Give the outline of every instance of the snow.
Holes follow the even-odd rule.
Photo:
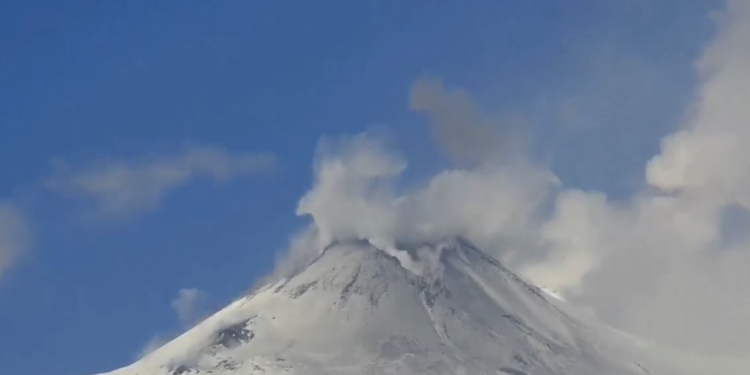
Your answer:
[[[436,244],[421,244],[408,249],[378,248],[365,241],[336,244],[326,249],[320,257],[294,277],[273,282],[238,300],[132,365],[103,375],[139,375],[362,374],[389,374],[602,375],[624,375],[647,374],[689,375],[703,364],[703,370],[719,368],[708,362],[686,365],[681,356],[644,344],[589,319],[536,287],[528,284],[494,260],[462,239],[452,238]],[[743,364],[734,364],[739,374]]]

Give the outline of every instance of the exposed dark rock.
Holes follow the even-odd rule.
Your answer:
[[[507,367],[502,367],[504,368],[500,368],[499,371],[507,374],[514,375],[527,375],[527,373],[513,368]]]
[[[233,348],[248,342],[254,338],[255,334],[247,328],[248,320],[226,327],[218,332],[213,344],[216,346],[222,346],[226,348]]]
[[[188,372],[189,370],[190,372],[190,367],[189,367],[185,365],[181,365],[177,367],[172,371],[172,375],[180,375]]]
[[[290,294],[292,298],[297,298],[301,296],[307,292],[310,288],[314,287],[317,283],[317,281],[314,281],[297,287],[293,290],[292,290]]]

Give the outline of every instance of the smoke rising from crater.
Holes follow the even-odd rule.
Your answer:
[[[644,167],[647,185],[628,199],[614,202],[603,192],[565,188],[551,171],[522,157],[502,158],[503,145],[514,144],[495,123],[477,109],[465,91],[447,88],[438,80],[418,80],[412,85],[410,108],[426,114],[434,140],[453,159],[470,162],[471,166],[444,170],[420,186],[404,190],[398,181],[407,168],[407,161],[368,134],[321,142],[315,162],[315,182],[299,203],[297,214],[310,216],[313,224],[295,242],[293,259],[304,259],[305,249],[318,248],[334,240],[367,238],[385,247],[404,242],[433,241],[444,236],[463,235],[536,284],[557,292],[573,303],[586,308],[613,325],[668,344],[702,353],[741,357],[750,352],[750,236],[736,235],[750,231],[750,222],[731,219],[750,212],[750,106],[750,3],[740,0],[729,0],[717,21],[717,34],[695,66],[700,82],[683,126],[663,140],[661,152]]]

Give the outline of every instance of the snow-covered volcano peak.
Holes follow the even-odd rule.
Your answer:
[[[273,282],[240,299],[135,364],[117,371],[111,375],[282,374],[513,374],[559,375],[564,374],[634,374],[640,372],[629,359],[617,358],[606,350],[607,344],[587,326],[559,309],[534,287],[524,282],[493,259],[459,236],[432,243],[382,248],[364,240],[339,242],[328,246],[314,262],[292,277]]]
[[[385,245],[380,241],[372,241],[368,239],[357,239],[337,241],[325,247],[322,253],[351,252],[360,252],[369,254],[371,259],[384,256],[396,261],[403,268],[417,276],[433,279],[439,278],[443,264],[451,258],[460,257],[466,261],[492,263],[500,267],[496,260],[483,252],[466,239],[460,236],[449,236],[436,241],[402,242],[398,242],[393,245]]]

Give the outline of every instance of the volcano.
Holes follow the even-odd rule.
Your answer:
[[[624,351],[611,334],[585,322],[565,308],[564,304],[514,274],[497,261],[462,238],[450,238],[443,241],[409,246],[402,250],[380,248],[365,240],[336,243],[323,250],[315,260],[293,276],[271,282],[240,298],[180,336],[130,366],[111,372],[106,375],[212,375],[297,374],[301,375],[394,374],[597,375],[624,375],[647,374],[651,371]]]

